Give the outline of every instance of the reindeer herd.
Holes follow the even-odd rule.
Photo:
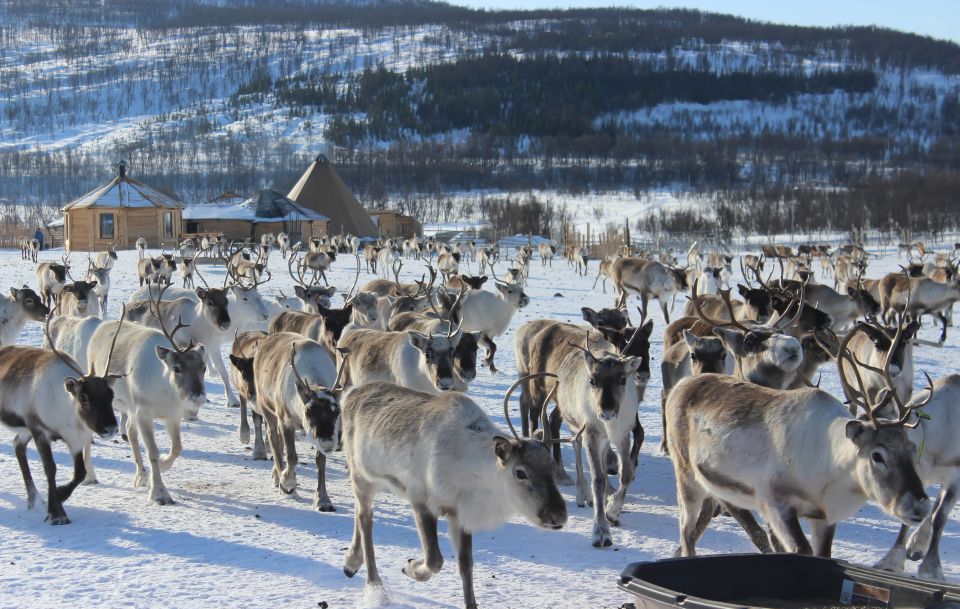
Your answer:
[[[855,245],[831,254],[824,246],[772,247],[740,257],[738,283],[730,254],[689,248],[684,267],[671,252],[621,250],[598,261],[598,278],[613,285],[610,308],[581,308],[584,325],[549,318],[513,322],[531,300],[525,290],[537,253],[543,273],[551,273],[556,245],[523,246],[512,252],[471,242],[444,243],[432,238],[366,242],[346,235],[293,244],[285,233],[245,245],[204,238],[154,257],[138,242],[137,283],[116,319],[106,319],[114,250],[88,255],[86,275],[75,281],[69,257],[36,263],[37,291],[25,285],[0,298],[0,422],[11,429],[30,508],[38,499],[25,448],[34,441],[48,482],[47,515],[52,524],[70,523],[62,505],[80,483],[95,483],[93,439],[122,432],[135,461],[134,482],[158,505],[175,503],[162,478],[182,452],[181,423],[198,417],[206,402],[208,372],[220,378],[228,406],[239,406],[239,442],[253,442],[253,460],[272,460],[271,483],[283,496],[296,493],[299,433],[311,444],[317,469],[314,508],[324,513],[338,509],[325,484],[329,457],[342,450],[354,496],[355,524],[343,570],[351,578],[364,566],[368,585],[380,584],[372,539],[373,499],[388,490],[409,502],[424,552],[402,569],[413,580],[425,581],[442,568],[436,521],[446,517],[457,554],[466,607],[476,607],[472,573],[472,535],[519,515],[543,529],[563,528],[569,513],[558,486],[574,485],[577,507],[592,507],[592,546],[611,547],[637,471],[645,433],[638,414],[655,369],[650,355],[655,321],[648,304],[659,301],[664,326],[660,374],[661,448],[673,463],[679,510],[679,556],[694,556],[697,542],[714,518],[733,517],[760,552],[785,551],[829,555],[837,526],[871,500],[903,526],[880,567],[903,571],[906,558],[921,560],[920,576],[943,578],[937,545],[960,488],[960,375],[946,375],[915,391],[913,356],[924,315],[940,321],[942,346],[960,287],[956,258],[910,258],[901,271],[869,279],[870,253]],[[497,340],[512,327],[517,377],[503,399],[506,433],[496,426],[471,394],[481,365],[496,374]],[[75,465],[70,483],[58,486],[51,444],[64,440]],[[264,296],[272,280],[270,257],[278,249],[294,292]],[[327,272],[346,261],[356,274],[348,291],[329,285]],[[587,274],[588,248],[568,245],[562,255],[579,276]],[[43,325],[44,348],[15,344],[29,322]],[[837,397],[819,388],[821,377],[833,369],[844,392]],[[172,446],[162,457],[153,429],[163,421]],[[510,398],[519,389],[520,434],[510,419]],[[575,475],[572,479],[563,462],[562,443],[571,444]],[[814,258],[831,260],[818,274],[834,286],[817,282]],[[631,296],[638,298],[639,323],[630,321]],[[215,284],[200,256],[224,275]],[[511,258],[501,281],[495,269],[505,255]],[[677,299],[685,299],[680,318],[669,318]],[[414,282],[400,281],[404,266],[413,267]],[[931,484],[941,488],[935,501],[925,494]],[[183,288],[171,285],[179,267]],[[359,285],[363,270],[377,277]],[[809,541],[799,521],[809,522]]]

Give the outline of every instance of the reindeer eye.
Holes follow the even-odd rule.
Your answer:
[[[696,362],[700,361],[699,360],[699,356],[695,354],[691,354],[690,357],[691,357],[691,361]]]
[[[517,480],[528,480],[528,475],[525,470],[521,469],[517,469],[513,472]]]
[[[596,381],[594,377],[590,377],[589,380],[589,382],[591,386],[596,387]]]
[[[181,373],[181,367],[179,366],[174,366],[173,371],[177,374]]]
[[[884,463],[885,465],[885,460],[883,456],[878,452],[873,452],[871,455],[871,459],[874,463],[883,465]]]
[[[626,376],[621,376],[620,379],[620,383],[621,385],[625,385],[626,383]]]

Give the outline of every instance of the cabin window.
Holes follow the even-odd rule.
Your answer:
[[[114,239],[115,235],[115,215],[111,213],[104,213],[99,215],[99,239]]]
[[[169,211],[163,213],[163,231],[165,239],[174,239],[174,213]]]

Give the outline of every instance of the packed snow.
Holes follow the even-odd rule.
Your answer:
[[[64,506],[73,524],[55,528],[44,522],[45,508],[28,509],[9,429],[0,430],[0,607],[124,607],[191,606],[366,607],[384,599],[364,591],[364,570],[351,580],[340,571],[353,527],[353,501],[342,453],[327,462],[328,488],[337,513],[318,513],[311,508],[315,472],[312,449],[300,441],[299,495],[281,497],[270,481],[271,462],[250,460],[251,446],[239,443],[237,409],[227,408],[219,379],[207,380],[208,401],[195,422],[184,422],[183,455],[163,477],[177,504],[163,508],[148,501],[146,489],[133,487],[134,465],[128,445],[120,439],[95,442],[93,456],[100,484],[79,487]],[[652,378],[640,407],[646,436],[638,471],[629,493],[620,527],[613,529],[614,547],[601,550],[590,547],[592,509],[575,507],[573,487],[562,487],[571,518],[561,531],[545,531],[517,518],[497,530],[478,533],[474,540],[476,590],[479,604],[486,607],[570,607],[615,608],[632,599],[616,588],[617,574],[630,562],[670,558],[679,541],[674,478],[669,459],[658,451],[661,429],[659,412],[661,344],[665,324],[653,306]],[[505,389],[516,377],[512,335],[523,322],[543,317],[580,323],[580,307],[612,306],[613,294],[593,287],[596,262],[587,277],[578,276],[559,258],[549,270],[534,261],[527,289],[532,302],[515,317],[507,334],[498,339],[497,374],[481,369],[469,393],[504,431],[502,400]],[[410,507],[393,496],[381,495],[375,503],[374,541],[390,607],[462,607],[462,593],[452,544],[443,537],[444,569],[427,583],[417,583],[400,573],[408,558],[422,555]],[[834,556],[862,564],[874,564],[892,544],[899,524],[872,504],[838,527]],[[916,387],[922,387],[924,370],[935,378],[956,371],[960,347],[957,330],[951,329],[945,346],[916,348]],[[753,546],[730,518],[716,518],[697,547],[704,553],[753,552]],[[136,286],[136,252],[123,251],[113,271],[109,315],[113,319]],[[0,252],[4,288],[36,283],[33,264],[20,261],[17,251]],[[945,530],[940,550],[948,579],[960,578],[960,536],[952,522]],[[292,283],[277,252],[271,259],[273,280],[261,288],[265,294],[292,293]],[[353,282],[354,261],[342,256],[328,276],[345,292]],[[901,261],[889,253],[869,266],[871,278],[896,269]],[[67,480],[73,467],[62,443],[54,446],[61,481]],[[822,386],[835,395],[842,395],[835,370],[824,366]],[[43,328],[34,322],[21,335],[22,344],[40,345]],[[29,458],[39,487],[45,488],[39,459],[31,444]],[[210,284],[222,282],[223,267],[200,267]],[[421,275],[424,265],[409,260],[402,271],[408,280]],[[927,322],[920,337],[935,341],[939,331]],[[161,426],[157,426],[161,452],[170,445]],[[40,260],[58,260],[62,251],[44,251]],[[74,254],[74,264],[86,264],[82,254]],[[515,422],[518,410],[515,397],[511,407]],[[683,304],[678,301],[672,312],[677,317]]]

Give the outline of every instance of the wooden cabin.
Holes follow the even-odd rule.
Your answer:
[[[205,203],[191,205],[184,210],[185,232],[187,236],[215,233],[221,234],[229,241],[259,241],[261,235],[268,233],[278,234],[285,231],[293,243],[327,235],[329,230],[329,219],[323,215],[299,205],[277,191],[265,189],[252,197],[239,201],[233,196],[219,196]]]
[[[368,211],[369,215],[378,228],[380,237],[399,237],[408,238],[413,236],[422,234],[422,226],[412,217],[401,213],[396,210],[381,210],[379,211]]]
[[[128,176],[125,162],[121,161],[118,166],[118,175],[108,183],[72,201],[63,207],[64,217],[64,244],[67,251],[100,251],[112,246],[119,249],[133,247],[140,236],[145,237],[149,248],[174,247],[180,242],[181,232],[183,203]]]

